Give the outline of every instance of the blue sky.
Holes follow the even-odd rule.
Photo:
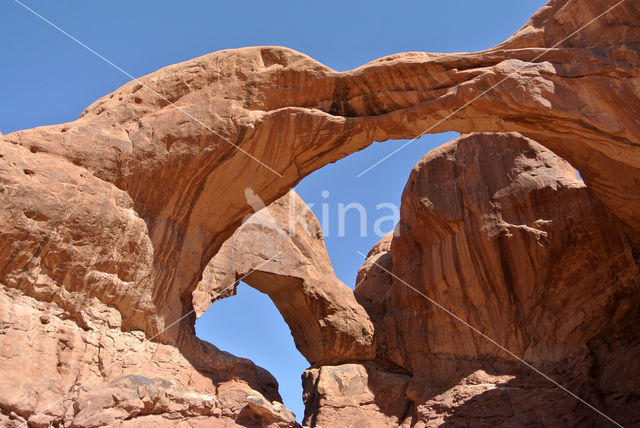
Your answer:
[[[161,67],[222,49],[261,45],[282,45],[299,50],[339,71],[348,70],[385,55],[407,51],[453,52],[486,49],[502,41],[519,28],[534,11],[545,3],[540,0],[496,0],[481,2],[476,0],[387,2],[379,1],[318,2],[280,1],[269,2],[125,1],[96,2],[80,1],[20,0],[27,5],[135,77],[147,74]],[[11,0],[5,0],[0,5],[0,56],[0,132],[7,133],[36,126],[71,121],[96,99],[116,89],[130,79]],[[379,238],[373,233],[373,220],[390,212],[376,209],[379,203],[399,204],[400,195],[412,166],[428,151],[455,137],[454,132],[423,137],[361,177],[355,176],[395,149],[401,142],[378,143],[335,164],[329,165],[304,179],[296,188],[305,201],[315,204],[313,210],[320,217],[323,203],[328,209],[329,229],[325,230],[327,247],[337,275],[347,285],[353,287],[357,270],[363,260],[356,251],[366,253]],[[295,349],[288,328],[268,297],[242,284],[237,296],[215,303],[196,324],[198,336],[210,341],[220,348],[250,359],[272,372],[280,383],[285,404],[302,418],[300,374],[309,365]],[[366,236],[361,237],[358,218],[353,210],[346,217],[344,236],[338,236],[338,204],[361,203],[367,211]]]

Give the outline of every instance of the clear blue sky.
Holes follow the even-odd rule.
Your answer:
[[[534,11],[545,3],[541,0],[496,0],[481,2],[476,0],[387,2],[379,1],[308,2],[296,1],[252,2],[86,1],[23,0],[27,5],[137,78],[164,66],[222,49],[260,45],[283,45],[303,52],[337,70],[348,70],[385,55],[407,51],[453,52],[485,49],[502,41],[519,28]],[[126,83],[129,78],[45,23],[12,0],[0,2],[0,52],[2,59],[0,70],[0,132],[5,133],[36,126],[71,121],[94,100]],[[360,178],[356,175],[395,149],[399,141],[376,144],[335,164],[326,167],[303,180],[296,189],[320,217],[323,202],[329,209],[328,250],[338,277],[352,288],[362,259],[355,251],[366,253],[379,238],[371,232],[376,215],[388,215],[389,211],[377,211],[376,204],[388,202],[397,204],[411,167],[429,150],[456,136],[452,133],[424,137]],[[288,328],[267,296],[241,285],[237,296],[215,303],[196,324],[198,336],[237,355],[249,358],[273,373],[280,383],[285,404],[302,418],[300,374],[309,365],[295,349]],[[338,236],[338,203],[363,203],[369,216],[366,237],[360,237],[359,223],[354,211],[347,217],[345,237]],[[324,189],[330,193],[328,197],[321,196]]]

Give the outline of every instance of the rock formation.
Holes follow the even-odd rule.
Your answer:
[[[330,426],[337,420],[349,420],[354,426],[362,420],[382,420],[381,425],[395,424],[506,425],[520,426],[535,422],[553,426],[600,425],[608,421],[515,359],[505,349],[552,376],[574,393],[628,424],[639,421],[638,367],[631,369],[627,363],[640,357],[638,297],[640,293],[640,254],[625,232],[623,223],[607,211],[569,164],[540,145],[517,134],[475,134],[463,136],[427,154],[413,169],[402,196],[401,217],[398,227],[373,248],[359,273],[355,293],[374,321],[377,371],[372,371],[369,363],[308,369],[306,389],[317,425]],[[360,385],[370,394],[366,401],[330,385],[344,375],[348,380],[338,384]],[[387,391],[397,391],[391,401]],[[542,419],[540,408],[549,409]],[[396,388],[386,386],[392,378]]]
[[[0,136],[0,420],[4,424],[96,426],[107,424],[170,426],[187,420],[194,425],[293,425],[292,415],[278,403],[277,383],[267,372],[195,338],[193,323],[203,302],[230,294],[234,285],[217,281],[242,277],[270,295],[288,320],[299,347],[314,365],[305,375],[308,422],[319,425],[346,412],[386,424],[392,421],[418,424],[450,417],[453,421],[532,420],[526,403],[538,399],[550,409],[538,418],[552,424],[577,424],[600,417],[542,379],[516,373],[514,362],[435,310],[416,318],[427,306],[389,278],[387,270],[462,311],[461,316],[491,330],[486,333],[535,363],[548,364],[568,380],[590,368],[589,385],[567,385],[624,423],[638,423],[635,316],[640,202],[639,80],[640,4],[627,0],[600,16],[616,3],[602,0],[552,0],[507,41],[487,51],[455,54],[404,53],[380,59],[342,74],[287,48],[263,47],[221,51],[162,69],[127,84],[88,107],[78,120]],[[298,230],[275,245],[289,258],[266,258],[242,248],[242,241],[260,234],[256,229],[234,234],[246,216],[255,210],[245,197],[247,188],[268,205],[285,195],[304,176],[374,142],[448,130],[463,132],[518,132],[526,137],[472,137],[494,142],[494,151],[477,151],[478,159],[499,163],[491,174],[478,169],[478,160],[460,165],[442,158],[451,147],[439,151],[414,173],[404,196],[401,229],[411,231],[378,244],[361,272],[368,280],[353,297],[332,275],[318,235],[303,239]],[[586,189],[567,172],[568,165],[531,141],[535,140],[580,169]],[[437,170],[460,181],[429,187]],[[292,312],[299,310],[318,315],[315,321],[303,326]],[[496,415],[486,419],[478,407],[496,402]],[[287,301],[278,292],[294,289],[295,300]],[[506,141],[520,141],[513,151],[503,150]],[[566,300],[572,288],[578,289],[578,300]],[[243,255],[235,260],[229,238]],[[423,259],[411,249],[443,260]],[[410,332],[422,339],[407,342]],[[489,233],[489,242],[476,240]]]
[[[352,360],[367,360],[373,357],[373,327],[366,312],[356,301],[353,291],[336,278],[325,247],[320,224],[309,208],[293,190],[267,207],[261,208],[254,214],[225,242],[204,271],[203,278],[194,292],[194,306],[198,316],[214,301],[235,294],[238,278],[260,291],[269,295],[289,326],[298,349],[312,365],[317,366]]]

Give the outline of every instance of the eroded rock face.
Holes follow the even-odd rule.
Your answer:
[[[466,315],[464,319],[515,353],[535,363],[561,360],[573,354],[590,338],[610,330],[622,320],[628,319],[640,290],[637,254],[621,223],[606,210],[569,164],[535,142],[514,135],[474,134],[460,138],[429,153],[414,168],[403,193],[398,236],[391,241],[393,272],[409,284],[421,284],[419,290],[447,308],[456,308]],[[400,324],[396,328],[414,338],[400,337],[389,347],[403,357],[389,355],[390,359],[402,364],[428,354],[448,354],[463,358],[499,357],[501,351],[487,341],[478,341],[472,331],[462,325],[453,326],[449,314],[429,309],[429,315],[420,329]],[[407,287],[395,287],[387,311],[424,312],[430,304],[424,299],[415,299],[415,292]]]
[[[405,412],[379,412],[396,418],[395,423],[473,424],[476,416],[490,424],[524,424],[539,420],[540,405],[549,408],[547,425],[601,424],[608,421],[520,363],[480,332],[569,387],[575,393],[626,424],[638,422],[638,370],[626,368],[626,358],[637,358],[640,345],[637,302],[640,295],[640,256],[621,221],[608,212],[568,163],[540,145],[517,134],[475,134],[463,136],[427,154],[412,171],[402,197],[401,218],[398,227],[373,248],[358,275],[356,296],[370,314],[375,326],[376,359],[391,370],[400,367],[410,374],[404,392]],[[353,421],[368,414],[351,403],[344,405],[344,413],[320,401],[315,417],[337,420],[341,414]],[[372,401],[381,407],[390,401],[376,395]],[[628,355],[617,363],[611,355]]]
[[[551,1],[508,41],[487,51],[464,54],[405,53],[381,59],[349,72],[339,73],[287,48],[267,47],[221,51],[163,69],[128,84],[91,105],[77,121],[0,136],[0,282],[3,294],[0,386],[0,405],[3,421],[28,419],[45,426],[51,417],[78,426],[94,424],[82,416],[81,387],[108,391],[128,376],[164,379],[176,387],[162,392],[178,407],[154,407],[126,396],[126,412],[105,398],[103,410],[91,409],[97,420],[160,423],[165,416],[215,423],[290,424],[289,415],[279,409],[275,380],[262,370],[195,338],[193,295],[208,264],[252,210],[244,191],[249,187],[267,205],[281,197],[304,176],[376,141],[413,137],[425,131],[518,131],[551,149],[579,168],[593,195],[629,230],[629,239],[640,231],[638,90],[639,3],[624,2],[562,45],[548,49],[610,6],[606,1]],[[354,328],[363,312],[352,299],[343,301],[333,288],[316,301],[304,302],[303,310],[360,314],[345,323],[340,314],[321,332],[322,340],[304,337],[317,326],[291,328],[310,360],[337,365],[338,354],[325,353],[329,344],[354,355],[368,348],[369,324],[358,334]],[[268,281],[299,290],[316,273],[309,271],[287,285],[277,263],[251,275],[255,286],[267,291]],[[391,371],[413,362],[420,349],[409,346],[387,351],[376,347],[376,363]],[[563,333],[549,343],[561,359],[580,342],[557,343]],[[488,348],[460,345],[461,354],[496,357]],[[538,359],[542,350],[519,339],[509,339]],[[415,404],[425,396],[409,384],[407,394]],[[218,397],[193,406],[191,395]],[[424,346],[439,353],[440,340],[429,340]],[[604,248],[617,248],[616,233]],[[347,344],[352,336],[364,341],[360,345]],[[468,105],[470,101],[500,81],[496,87]],[[78,341],[68,353],[69,336]],[[41,366],[50,376],[34,375]],[[517,229],[516,233],[527,237],[530,231]],[[176,356],[158,363],[165,353]],[[109,354],[112,365],[100,363]],[[39,318],[48,314],[49,325]],[[60,333],[63,324],[71,333]]]
[[[106,425],[145,426],[150,423],[167,426],[187,419],[196,426],[232,426],[240,413],[251,415],[246,397],[267,395],[271,400],[280,401],[275,380],[267,373],[250,362],[221,352],[208,343],[212,371],[196,370],[186,356],[175,347],[147,340],[142,331],[122,332],[119,312],[102,304],[95,297],[85,300],[84,323],[80,323],[54,303],[41,302],[5,285],[0,289],[0,367],[2,374],[0,393],[1,425],[25,427],[25,420],[33,427],[64,426],[102,426]],[[280,425],[291,426],[292,416],[273,410],[269,420],[278,420]],[[262,393],[251,388],[250,384],[263,386]]]
[[[313,368],[305,371],[303,376],[304,398],[306,410],[305,415],[305,422],[311,426],[319,427],[340,425],[345,426],[395,426],[409,410],[409,404],[405,393],[409,377],[406,372],[393,373],[373,361],[360,364],[344,364],[336,366],[326,365],[319,368]]]

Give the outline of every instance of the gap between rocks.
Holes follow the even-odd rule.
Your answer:
[[[320,244],[327,246],[329,260],[321,260],[349,288],[355,288],[357,272],[364,261],[358,252],[367,253],[383,236],[394,228],[399,218],[400,198],[412,168],[426,153],[459,136],[457,131],[426,135],[416,140],[378,166],[359,178],[358,174],[405,144],[409,140],[399,140],[372,145],[363,150],[352,154],[309,175],[296,186],[295,190],[300,193],[322,229]],[[232,258],[218,264],[223,273],[209,267],[194,295],[194,305],[201,308],[195,327],[197,336],[238,357],[250,359],[255,364],[268,370],[279,381],[279,390],[286,407],[294,412],[300,423],[304,414],[301,375],[310,365],[294,344],[289,326],[283,320],[283,316],[269,296],[273,292],[242,282],[232,288],[234,269],[237,278],[254,265],[237,268],[244,256],[235,252]],[[262,230],[251,240],[234,235],[227,244],[241,251],[245,248],[237,242],[250,241],[254,246],[245,250],[255,250],[257,235],[263,233],[268,239],[271,230]],[[276,213],[264,222],[252,220],[261,227],[268,226],[269,220],[282,221]],[[210,288],[203,299],[203,286],[209,280],[217,284]],[[224,257],[224,247],[209,266],[216,264],[216,258]],[[214,303],[204,312],[211,296]],[[257,281],[248,275],[247,282]]]
[[[301,422],[304,412],[300,375],[310,365],[296,349],[288,328],[281,315],[268,296],[241,282],[236,289],[236,295],[216,302],[196,321],[196,334],[200,339],[208,341],[223,350],[238,356],[252,360],[255,364],[266,369],[278,380],[280,394],[286,407],[295,413],[297,422]]]

